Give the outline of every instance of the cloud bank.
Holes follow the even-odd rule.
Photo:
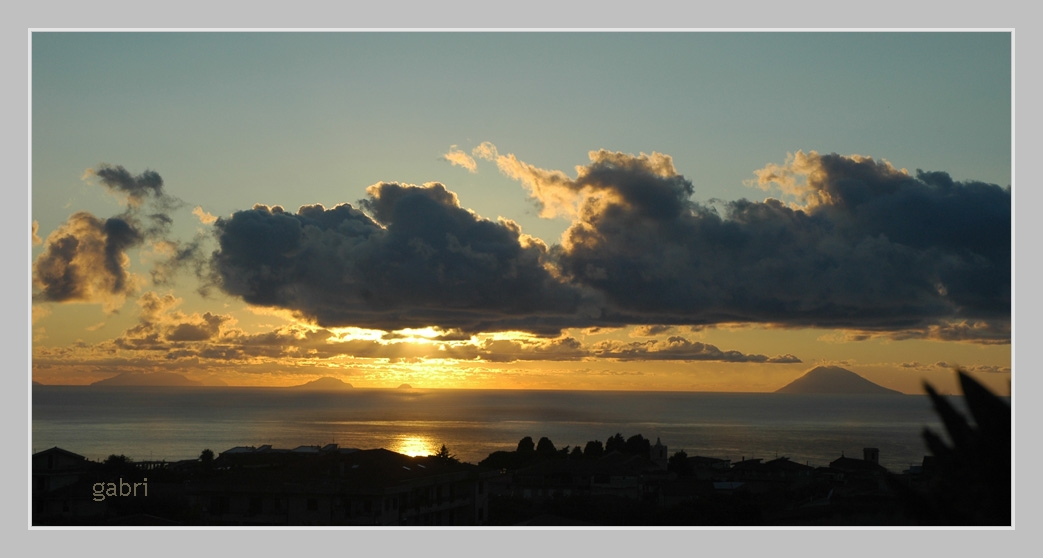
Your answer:
[[[546,245],[521,233],[519,226],[507,220],[490,222],[461,207],[456,195],[437,182],[419,186],[380,182],[366,189],[369,197],[358,204],[368,215],[346,203],[327,210],[321,205],[303,206],[296,213],[261,205],[215,222],[219,245],[211,260],[215,279],[223,290],[250,303],[289,309],[324,327],[351,326],[388,330],[434,326],[470,332],[517,329],[555,334],[583,314],[585,302],[581,290],[558,279],[548,265],[549,254]]]
[[[759,322],[784,325],[895,330],[922,328],[948,320],[1010,320],[1011,190],[978,182],[955,183],[945,172],[918,172],[915,177],[869,158],[799,153],[789,165],[758,173],[766,186],[778,181],[809,203],[798,209],[771,198],[761,202],[742,200],[724,203],[724,212],[691,201],[692,183],[676,172],[666,156],[636,156],[600,151],[591,153],[591,164],[581,169],[576,179],[550,181],[556,192],[572,191],[579,200],[577,216],[563,237],[556,262],[570,281],[602,292],[613,308],[659,323]],[[544,204],[543,189],[532,192]]]
[[[474,159],[494,161],[501,172],[526,186],[546,217],[567,217],[572,223],[557,244],[550,246],[525,234],[509,219],[493,223],[462,207],[455,194],[439,183],[418,186],[379,182],[357,206],[304,206],[295,215],[276,207],[258,206],[215,222],[220,247],[211,261],[220,288],[251,303],[290,309],[322,326],[362,326],[387,330],[431,326],[470,332],[517,329],[554,336],[564,327],[609,327],[627,324],[696,326],[723,323],[759,323],[785,327],[829,327],[902,336],[986,342],[1008,342],[1011,292],[1011,189],[980,182],[955,182],[946,172],[908,172],[868,157],[796,152],[785,163],[755,171],[757,185],[797,199],[789,204],[774,198],[701,204],[692,200],[696,188],[677,171],[670,156],[658,153],[634,155],[604,150],[590,152],[590,163],[577,167],[575,177],[530,165],[486,142],[472,150],[474,158],[455,148],[446,159],[469,168]]]
[[[40,348],[33,363],[42,366],[62,363],[103,364],[114,369],[163,366],[178,362],[202,366],[271,364],[290,359],[307,361],[316,364],[357,359],[383,359],[394,362],[422,359],[449,359],[468,362],[503,363],[526,361],[558,361],[605,360],[630,361],[705,361],[771,363],[801,363],[794,355],[767,356],[720,349],[713,345],[689,341],[682,337],[672,337],[667,340],[630,343],[607,341],[586,344],[568,335],[554,339],[519,335],[507,338],[485,335],[470,336],[436,335],[426,343],[418,343],[415,337],[399,333],[367,338],[323,328],[288,325],[260,333],[247,333],[237,327],[233,316],[202,312],[186,313],[179,310],[182,300],[171,293],[164,294],[148,291],[138,297],[138,322],[112,339],[95,345],[80,344],[59,349]]]

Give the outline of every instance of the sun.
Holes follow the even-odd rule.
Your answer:
[[[412,457],[433,455],[437,453],[438,449],[437,444],[429,437],[422,435],[402,435],[395,438],[390,449],[391,451]]]

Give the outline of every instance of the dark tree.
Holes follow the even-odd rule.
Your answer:
[[[925,466],[929,487],[925,495],[903,491],[907,509],[920,523],[932,525],[984,525],[1011,526],[1011,473],[1012,427],[1011,406],[961,370],[956,370],[964,396],[964,402],[973,419],[973,424],[952,404],[926,383],[925,388],[948,433],[949,444],[929,428],[922,433],[933,458],[930,469]]]
[[[677,452],[668,459],[668,471],[672,472],[680,476],[690,476],[692,473],[692,468],[690,463],[689,463],[687,454],[683,450]]]
[[[500,451],[495,451],[478,463],[479,467],[486,469],[503,470],[516,468],[526,462],[527,458],[516,452]]]
[[[517,448],[517,453],[524,454],[530,454],[535,452],[535,444],[530,436],[527,436],[519,441]]]
[[[434,457],[441,461],[448,463],[452,463],[459,462],[455,455],[451,454],[446,445],[444,443],[440,449],[438,453],[436,453]]]
[[[550,439],[546,437],[541,437],[537,444],[535,449],[536,453],[541,455],[548,456],[553,456],[557,451],[554,445]]]
[[[649,440],[644,438],[641,434],[637,434],[627,439],[624,446],[624,452],[633,455],[644,457],[645,459],[649,459],[651,454],[651,445]]]
[[[214,459],[215,459],[213,450],[208,449],[204,449],[201,453],[199,459],[202,465],[205,470],[209,470],[213,467]]]
[[[625,449],[625,440],[621,433],[617,433],[613,436],[609,437],[605,444],[604,450],[606,454],[613,451],[618,451],[623,452]]]
[[[596,458],[601,457],[604,453],[604,448],[602,444],[599,440],[587,441],[583,451],[584,458]]]
[[[110,454],[103,463],[106,468],[116,470],[122,470],[127,469],[133,466],[133,459],[121,454],[120,455]]]
[[[583,452],[581,448],[577,445],[578,446],[574,446],[569,454],[569,459],[577,459],[583,457]]]

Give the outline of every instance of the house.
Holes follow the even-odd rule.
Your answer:
[[[368,525],[396,526],[401,525],[464,526],[484,524],[487,518],[487,490],[475,466],[435,457],[412,457],[381,449],[344,451],[331,444],[315,450],[285,451],[272,449],[249,451],[243,448],[222,452],[216,461],[213,474],[185,488],[204,525]]]
[[[33,454],[31,459],[32,469],[32,516],[33,524],[49,523],[54,521],[74,523],[84,518],[94,517],[105,513],[105,507],[92,500],[91,483],[96,482],[101,464],[89,461],[86,457],[58,447],[53,447]]]

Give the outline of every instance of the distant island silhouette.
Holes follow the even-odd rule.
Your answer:
[[[350,389],[354,387],[351,384],[334,377],[324,377],[304,383],[300,385],[292,386],[293,389],[314,390],[333,390]]]
[[[122,373],[113,377],[91,383],[90,386],[205,386],[204,382],[190,379],[182,375],[168,372],[154,372],[150,373]]]
[[[804,375],[774,392],[777,393],[804,394],[829,394],[838,395],[842,394],[863,395],[881,394],[902,395],[901,392],[889,389],[874,383],[849,370],[835,366],[819,366],[809,371]]]
[[[412,389],[412,386],[409,384],[404,383],[399,386],[398,385],[398,389],[404,389],[409,390],[407,389]]]

